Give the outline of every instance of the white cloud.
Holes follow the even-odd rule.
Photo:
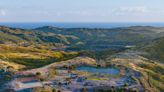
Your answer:
[[[148,9],[145,7],[121,7],[120,10],[122,12],[142,12],[143,13],[148,12]]]
[[[39,15],[50,16],[63,17],[68,16],[66,17],[70,17],[73,16],[71,17],[76,16],[92,16],[96,13],[95,12],[87,11],[82,10],[84,11],[76,11],[72,10],[64,11],[57,11],[53,10],[51,11],[36,11],[35,14]],[[29,14],[29,12],[24,12],[27,13]],[[34,12],[30,12],[30,14],[32,13]]]
[[[6,15],[6,11],[4,9],[0,9],[0,16],[2,16]]]
[[[87,11],[75,11],[69,10],[71,11],[59,11],[54,13],[58,15],[58,16],[65,15],[75,15],[88,16],[92,15],[92,13]]]
[[[143,14],[148,13],[151,11],[146,7],[121,7],[119,8],[114,10],[114,13],[118,15],[122,15],[131,14]]]

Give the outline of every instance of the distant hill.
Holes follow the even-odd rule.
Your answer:
[[[162,36],[161,33],[164,32],[164,28],[160,27],[141,26],[126,27],[120,28],[105,29],[101,29],[95,28],[97,29],[81,28],[60,28],[47,26],[43,26],[45,27],[42,27],[34,29],[35,30],[41,31],[44,32],[50,32],[65,35],[73,35],[79,38],[80,38],[81,42],[85,43],[85,46],[92,48],[96,47],[103,48],[108,47],[110,45],[133,45],[137,43],[149,41],[156,38],[163,36],[164,34]]]
[[[37,45],[39,44],[48,46],[59,46],[57,47],[66,46],[67,48],[67,50],[80,50],[84,49],[95,50],[110,48],[117,48],[123,47],[129,45],[135,45],[138,43],[150,41],[159,37],[164,36],[164,28],[160,27],[141,26],[137,26],[129,27],[105,29],[91,28],[93,29],[87,28],[59,28],[50,26],[46,26],[34,29],[29,30],[16,28],[12,28],[8,27],[0,26],[0,43],[12,43],[27,45]]]
[[[27,44],[25,45],[30,44],[28,45],[35,44],[44,44],[46,45],[51,44],[55,45],[56,43],[65,44],[63,45],[71,44],[77,41],[80,38],[71,35],[67,35],[57,34],[50,32],[44,32],[32,30],[27,30],[23,29],[13,28],[8,27],[0,26],[0,42],[1,44],[8,43],[23,44]]]

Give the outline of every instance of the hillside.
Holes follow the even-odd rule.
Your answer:
[[[67,50],[79,50],[83,49],[98,50],[109,48],[113,48],[116,49],[121,48],[127,45],[134,45],[138,43],[145,42],[149,41],[156,38],[164,36],[164,28],[160,27],[142,26],[138,26],[114,28],[109,29],[87,28],[60,28],[49,26],[39,27],[41,28],[32,29],[38,32],[43,32],[43,33],[47,32],[56,34],[65,35],[63,36],[71,35],[72,38],[70,40],[66,40],[68,41],[74,43],[69,45],[69,49],[68,47]],[[74,39],[78,39],[79,40],[74,40]]]
[[[0,60],[1,60],[4,62],[0,62],[0,66],[6,65],[6,67],[11,66],[13,66],[14,69],[15,66],[19,66],[17,64],[20,64],[20,66],[25,66],[23,67],[18,67],[21,69],[37,68],[54,62],[58,62],[58,61],[70,59],[75,57],[79,55],[78,54],[77,52],[72,52],[56,51],[55,52],[53,51],[43,49],[39,49],[31,47],[16,46],[6,45],[2,45],[1,43],[0,48]],[[10,64],[7,63],[11,62]],[[4,63],[5,61],[6,63]],[[15,62],[16,64],[14,64]],[[16,69],[18,69],[17,67]]]
[[[121,48],[123,48],[128,45],[135,45],[138,43],[150,41],[164,35],[164,28],[157,27],[141,26],[128,27],[122,28],[103,29],[75,28],[59,28],[50,26],[46,26],[34,29],[29,30],[17,28],[13,28],[2,26],[0,26],[0,43],[5,44],[14,44],[24,46],[31,46],[33,45],[35,47],[40,48],[43,46],[45,46],[50,49],[55,48],[61,50],[59,49],[72,50],[85,50],[83,49],[92,50],[100,50],[110,48],[116,49]]]
[[[29,30],[25,29],[13,28],[1,26],[0,29],[0,81],[1,85],[0,87],[0,91],[8,90],[12,86],[16,92],[27,92],[25,91],[34,92],[43,92],[47,87],[51,90],[45,92],[50,92],[53,90],[57,90],[61,91],[65,90],[67,92],[71,90],[81,90],[86,88],[84,87],[90,87],[87,89],[93,89],[98,90],[95,92],[102,92],[115,91],[122,92],[126,90],[128,92],[146,92],[144,91],[153,92],[163,92],[164,72],[163,73],[164,67],[163,63],[164,57],[164,33],[163,28],[144,26],[146,27],[141,26],[129,27],[122,28],[102,29],[74,28],[60,28],[47,26]],[[75,80],[81,80],[79,82]]]
[[[60,28],[45,26],[46,27],[42,27],[34,29],[34,30],[38,30],[44,32],[49,32],[61,34],[66,35],[73,35],[80,38],[82,42],[86,43],[87,45],[92,46],[96,44],[99,46],[110,45],[108,44],[122,45],[135,44],[139,42],[146,41],[153,39],[157,37],[158,37],[158,35],[159,31],[157,32],[156,30],[160,30],[160,32],[164,32],[164,29],[162,28],[157,28],[153,27],[154,29],[153,31],[152,27],[145,27],[139,26],[133,27],[121,28],[103,29],[97,29],[79,28]]]
[[[158,61],[162,63],[164,63],[163,60],[164,62],[164,37],[160,37],[162,38],[158,38],[150,42],[144,43],[140,45],[139,45],[138,49],[141,51],[147,52],[143,55],[151,59],[157,60]]]
[[[122,67],[123,67],[123,66],[131,69],[140,73],[141,75],[142,76],[137,75],[139,76],[132,75],[138,80],[138,84],[140,84],[144,87],[145,91],[144,92],[163,92],[164,90],[164,84],[163,86],[164,80],[164,64],[162,64],[152,60],[139,55],[138,54],[137,52],[129,51],[131,52],[126,52],[120,53],[116,55],[114,56],[116,57],[111,57],[106,60],[108,64],[112,65],[116,65]],[[140,91],[138,92],[142,92],[143,91]]]
[[[164,28],[160,27],[142,26],[137,26],[107,29],[103,29],[75,28],[59,28],[50,26],[46,26],[30,30],[17,28],[13,28],[2,26],[0,26],[0,42],[1,44],[5,44],[5,46],[12,47],[25,48],[25,50],[20,50],[22,51],[26,51],[27,47],[28,49],[27,51],[35,49],[41,50],[69,51],[93,50],[91,57],[95,57],[95,56],[99,58],[108,57],[107,53],[110,54],[126,50],[125,46],[134,46],[138,44],[143,44],[137,48],[149,53],[145,56],[150,57],[158,60],[162,60],[164,59],[163,52],[163,41],[160,37],[164,36]],[[9,53],[13,50],[9,49],[8,51]],[[3,49],[0,48],[2,53]],[[89,54],[90,52],[84,53]],[[103,54],[106,53],[106,55]],[[146,43],[149,42],[151,43]]]
[[[4,44],[7,43],[21,45],[27,46],[32,45],[36,45],[40,44],[48,46],[55,45],[66,45],[71,44],[77,41],[78,39],[79,41],[79,38],[74,36],[68,35],[63,35],[54,33],[46,32],[42,32],[31,30],[22,29],[16,28],[12,28],[8,27],[0,26],[0,43]]]

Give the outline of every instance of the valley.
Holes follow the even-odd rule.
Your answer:
[[[125,27],[106,29],[74,28],[59,28],[50,26],[46,26],[33,29],[27,29],[13,28],[2,26],[0,26],[0,92],[164,92],[164,62],[163,64],[164,56],[164,39],[163,41],[164,33],[164,28],[160,27],[141,26]]]

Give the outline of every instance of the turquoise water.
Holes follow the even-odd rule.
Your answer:
[[[86,66],[84,66],[76,68],[76,70],[88,72],[94,73],[107,74],[119,74],[119,70],[115,68],[109,68],[111,67],[107,68],[98,68]]]

